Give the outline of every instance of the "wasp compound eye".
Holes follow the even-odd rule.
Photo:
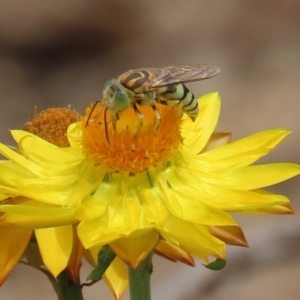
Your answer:
[[[126,92],[125,92],[121,90],[117,90],[114,95],[113,98],[114,107],[119,111],[122,111],[129,107],[130,107],[130,100]]]

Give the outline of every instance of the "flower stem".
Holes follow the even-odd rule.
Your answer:
[[[75,282],[69,277],[67,273],[63,271],[57,276],[57,280],[59,287],[59,291],[60,292],[56,291],[59,297],[59,300],[83,300],[82,290],[80,284]]]
[[[128,267],[129,282],[130,294],[130,299],[133,300],[149,300],[151,299],[150,290],[150,277],[152,273],[152,260],[153,252],[151,252],[146,258],[138,267],[134,269],[130,267]]]

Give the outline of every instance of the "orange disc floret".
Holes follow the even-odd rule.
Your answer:
[[[97,103],[95,107],[91,106],[87,108],[82,124],[82,142],[83,150],[87,156],[91,158],[95,163],[101,165],[109,172],[128,172],[134,174],[165,163],[182,142],[182,138],[180,132],[180,128],[182,112],[180,107],[176,106],[167,106],[156,104],[161,116],[160,123],[156,118],[153,109],[147,106],[139,106],[138,109],[144,116],[141,126],[139,119],[132,108],[128,108],[121,114],[120,118],[116,123],[116,130],[114,130],[109,113],[101,103]],[[105,123],[105,113],[107,114]]]
[[[71,108],[49,108],[36,114],[27,121],[24,127],[24,130],[36,135],[49,142],[57,146],[62,147],[69,147],[70,145],[66,135],[67,133],[67,129],[70,124],[80,120],[81,117],[80,114]]]

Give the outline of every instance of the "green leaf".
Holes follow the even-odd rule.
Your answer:
[[[226,261],[227,260],[217,259],[216,260],[206,265],[203,265],[207,268],[211,270],[218,271],[223,269],[226,265]]]
[[[105,246],[101,248],[98,254],[98,262],[96,266],[90,274],[88,275],[87,280],[97,281],[100,280],[103,275],[116,256],[116,255],[111,249],[109,246]]]

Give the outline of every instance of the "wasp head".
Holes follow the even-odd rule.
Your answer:
[[[103,91],[103,96],[104,102],[111,114],[117,115],[123,111],[127,108],[131,106],[130,101],[130,99],[128,95],[120,83],[119,83],[115,80],[109,80],[105,85]]]

